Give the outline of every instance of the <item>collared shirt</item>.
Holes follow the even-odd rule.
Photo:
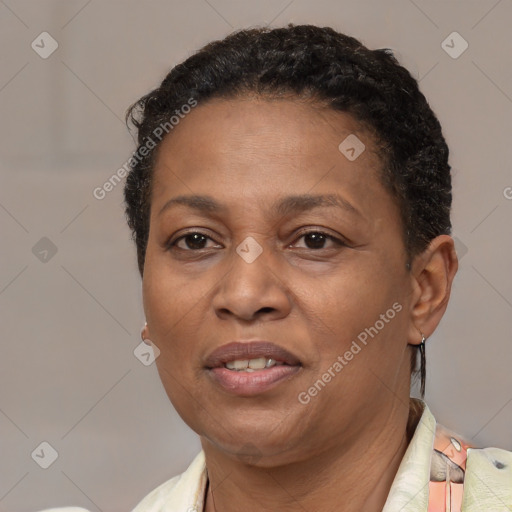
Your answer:
[[[396,474],[382,512],[512,512],[512,452],[493,448],[475,449],[460,437],[437,423],[427,405],[421,400],[411,399],[422,412],[413,435]],[[204,452],[201,451],[185,472],[158,487],[139,503],[133,512],[203,512],[204,502],[207,480]]]
[[[421,400],[411,399],[411,411],[415,410],[420,419],[413,419],[416,427],[394,479],[382,512],[512,512],[512,452],[494,448],[477,449],[456,434],[437,424],[427,405]],[[186,471],[162,484],[145,497],[131,512],[203,512],[207,482],[208,484],[204,452],[202,450],[194,459]],[[61,508],[41,512],[88,512],[83,509],[71,509]]]

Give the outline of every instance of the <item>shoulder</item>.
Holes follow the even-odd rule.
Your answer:
[[[504,510],[504,505],[510,506],[512,502],[512,452],[494,447],[486,448],[468,448],[467,452],[466,471],[464,482],[464,491],[463,502],[464,510],[475,511],[484,504],[487,510]]]
[[[147,512],[160,511],[170,495],[174,492],[183,474],[180,474],[166,481],[154,489],[140,501],[132,512]]]
[[[196,510],[202,510],[197,506],[202,506],[204,493],[207,479],[204,453],[202,450],[194,459],[186,471],[174,477],[160,485],[152,491],[134,508],[132,512],[164,512]],[[172,503],[172,509],[168,507]]]
[[[180,512],[197,511],[202,510],[204,494],[207,480],[204,453],[202,450],[194,459],[187,469],[182,473],[172,478],[158,486],[139,502],[132,512]],[[58,508],[46,509],[38,512],[90,512],[89,510],[77,507]]]
[[[435,503],[446,501],[446,484],[450,482],[450,501],[457,511],[461,509],[468,512],[480,512],[484,510],[503,510],[503,504],[512,505],[512,452],[502,449],[493,447],[481,448],[475,446],[459,435],[437,423],[431,462],[430,485],[430,500]]]

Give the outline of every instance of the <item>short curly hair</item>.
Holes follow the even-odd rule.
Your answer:
[[[441,234],[451,234],[450,212],[452,199],[449,151],[438,120],[409,71],[399,64],[390,49],[369,50],[359,40],[326,27],[290,24],[286,27],[242,29],[206,45],[170,71],[159,86],[131,105],[126,114],[126,121],[137,128],[138,148],[131,160],[124,191],[126,218],[136,245],[139,271],[142,277],[149,231],[152,173],[160,140],[154,144],[154,136],[192,99],[199,104],[213,98],[232,98],[250,95],[278,98],[283,96],[310,99],[335,110],[349,113],[371,133],[382,161],[381,181],[395,199],[402,221],[404,245],[409,260],[424,250],[432,239]],[[416,370],[416,351],[411,355],[411,370]],[[422,364],[422,395],[424,388],[424,364]],[[151,149],[147,150],[149,139],[153,142]]]

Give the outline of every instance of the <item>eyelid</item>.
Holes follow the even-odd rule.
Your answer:
[[[326,228],[320,227],[311,227],[302,229],[295,235],[293,243],[286,246],[288,247],[294,243],[295,243],[301,238],[311,233],[321,234],[332,241],[338,246],[351,246],[343,236],[331,234]],[[177,238],[171,237],[165,245],[167,250],[171,250],[181,240],[192,234],[199,234],[217,243],[218,243],[214,238],[202,230],[205,228],[189,228],[191,229],[181,233]],[[177,248],[187,252],[198,252],[208,248],[199,249],[198,250]],[[314,249],[304,248],[314,251],[319,251],[326,248]]]
[[[205,228],[190,228],[183,232],[182,232],[176,237],[172,235],[165,244],[166,249],[170,250],[174,246],[182,239],[190,235],[195,234],[199,234],[204,236],[209,239],[214,241],[214,242],[218,243],[214,238],[205,231]],[[193,252],[192,250],[188,249],[182,249],[185,251]],[[195,251],[196,252],[199,250]]]
[[[332,240],[339,245],[349,246],[348,240],[344,237],[338,234],[333,234],[325,228],[321,227],[313,227],[311,228],[305,228],[299,231],[296,236],[295,241],[304,236],[310,233],[319,233]]]

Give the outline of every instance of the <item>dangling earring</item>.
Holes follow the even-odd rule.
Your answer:
[[[152,341],[147,338],[144,337],[144,331],[147,330],[147,322],[145,322],[145,324],[143,328],[141,330],[141,340],[145,343],[150,346],[152,346]]]
[[[425,344],[427,339],[421,331],[419,331],[422,337],[421,342],[418,346],[420,353],[420,367],[421,385],[420,392],[422,398],[424,398],[425,392],[426,370]]]

